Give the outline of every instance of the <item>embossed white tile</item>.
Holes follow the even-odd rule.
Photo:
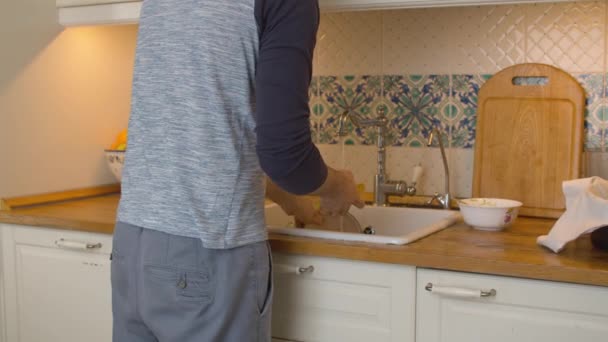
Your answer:
[[[326,164],[334,168],[342,168],[342,149],[341,145],[333,144],[318,144],[316,145],[320,152]]]
[[[448,49],[451,29],[446,23],[452,9],[440,8],[430,8],[428,9],[415,9],[383,11],[383,69],[385,74],[434,74],[449,73],[449,62],[453,58],[452,54]]]
[[[524,16],[525,12],[522,6],[511,5],[494,6],[458,7],[450,10],[446,24],[449,28],[449,40],[447,51],[449,55],[450,71],[454,73],[494,73],[504,68],[524,61],[525,45],[525,31]]]
[[[526,6],[526,62],[532,62],[547,63],[558,67],[568,72],[601,72],[604,68],[606,36],[606,1],[596,1],[594,2],[574,2],[537,4]]]
[[[386,165],[390,180],[403,180],[409,183],[412,181],[414,167],[420,163],[423,167],[423,174],[417,187],[417,195],[431,195],[437,192],[443,193],[445,188],[444,181],[445,181],[444,170],[440,150],[436,148],[422,148],[388,147]],[[373,146],[344,146],[344,155],[341,145],[328,145],[322,144],[318,146],[327,164],[335,168],[349,170],[353,173],[356,183],[365,185],[365,191],[372,192],[374,179],[377,169],[377,149]],[[460,198],[471,197],[473,164],[473,157],[474,151],[470,149],[445,149],[450,169],[450,190],[452,195]]]
[[[382,12],[375,11],[360,12],[322,13],[319,30],[317,36],[317,46],[315,50],[315,64],[314,71],[315,75],[357,75],[378,74],[382,73]]]
[[[431,195],[436,192],[444,192],[444,176],[443,165],[441,161],[441,155],[438,148],[417,148],[391,147],[387,149],[388,160],[387,158],[387,172],[392,180],[403,180],[409,183],[412,181],[414,167],[420,163],[424,169],[420,180],[417,186],[417,195]]]
[[[585,154],[585,177],[598,176],[608,180],[608,152],[590,152],[586,151]]]
[[[468,198],[472,196],[472,186],[474,162],[474,149],[458,149],[454,148],[450,150],[448,164],[450,168],[450,186],[452,195],[459,198]]]
[[[344,148],[344,159],[345,163],[343,168],[352,172],[356,183],[365,185],[365,191],[369,192],[373,191],[374,176],[377,170],[376,166],[377,156],[377,148],[374,146],[356,145],[352,146],[346,145]]]

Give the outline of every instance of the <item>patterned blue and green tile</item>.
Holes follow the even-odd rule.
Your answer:
[[[477,120],[478,94],[481,87],[491,76],[486,74],[476,75],[467,75],[461,74],[452,76],[452,87],[451,96],[453,105],[451,114],[449,118],[451,141],[451,147],[460,148],[471,148],[474,146]]]
[[[320,143],[333,144],[338,142],[340,138],[338,135],[339,125],[339,117],[346,112],[356,115],[360,118],[372,118],[376,116],[377,108],[382,105],[381,92],[381,76],[373,76],[365,75],[363,76],[323,76],[319,78],[319,91],[321,104],[323,107],[323,114],[320,124],[320,129],[325,130],[320,136]],[[372,128],[356,128],[349,119],[346,123],[344,128],[346,133],[344,140],[346,144],[354,144],[371,145],[375,143],[375,130]]]
[[[396,139],[392,145],[414,147],[426,146],[426,141],[432,128],[438,128],[445,132],[449,131],[448,122],[443,113],[449,112],[449,95],[450,79],[449,75],[387,75],[383,77],[384,87],[384,97],[389,106],[388,116],[391,129],[395,131]]]
[[[601,129],[604,120],[608,120],[608,115],[606,115],[608,108],[606,101],[606,90],[604,86],[604,75],[600,73],[594,73],[590,74],[578,74],[575,77],[585,90],[586,101],[585,116],[585,150],[596,150],[601,148],[603,139]]]

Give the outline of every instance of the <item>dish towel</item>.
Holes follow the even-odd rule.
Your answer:
[[[591,177],[589,178],[579,179],[563,182],[562,186],[566,202],[566,210],[552,228],[548,235],[537,237],[537,243],[546,247],[556,253],[560,252],[568,242],[574,240],[583,234],[589,233],[598,228],[608,224],[608,181],[598,177]]]

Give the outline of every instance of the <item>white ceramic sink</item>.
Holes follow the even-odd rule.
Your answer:
[[[433,209],[403,208],[367,206],[363,209],[353,208],[349,212],[358,222],[358,226],[353,219],[347,216],[343,221],[333,219],[322,227],[295,228],[295,219],[285,214],[277,204],[266,205],[266,222],[270,233],[274,233],[298,236],[349,241],[355,241],[384,244],[404,245],[453,225],[460,217],[460,213],[456,211]],[[368,227],[373,228],[374,234],[364,234],[363,230]],[[344,222],[343,228],[340,228],[340,222]]]

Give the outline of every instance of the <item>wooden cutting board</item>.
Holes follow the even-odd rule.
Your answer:
[[[512,66],[497,73],[482,86],[479,92],[475,149],[473,192],[474,197],[492,197],[519,200],[524,204],[519,215],[538,217],[557,218],[564,212],[565,204],[562,188],[563,181],[581,177],[585,96],[583,88],[570,74],[549,65],[528,63]]]

